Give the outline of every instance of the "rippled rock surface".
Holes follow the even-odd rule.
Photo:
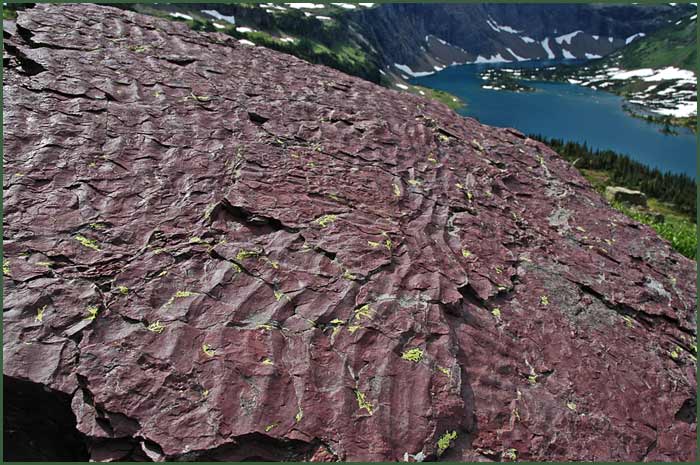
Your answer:
[[[184,25],[106,7],[83,5],[36,5],[5,26],[4,129],[4,399],[19,399],[6,414],[6,459],[30,454],[65,457],[39,428],[54,428],[77,458],[100,460],[421,460],[695,460],[695,264],[675,252],[650,229],[612,210],[580,175],[553,151],[513,130],[493,128],[460,117],[441,104],[397,92],[222,35],[193,33]]]

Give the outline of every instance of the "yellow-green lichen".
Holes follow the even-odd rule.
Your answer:
[[[502,459],[508,461],[516,461],[517,459],[517,450],[513,448],[509,448],[502,453]]]
[[[349,272],[349,270],[345,270],[342,276],[344,279],[351,280],[356,280],[357,276]]]
[[[47,307],[47,305],[45,305],[42,307],[37,309],[37,313],[35,317],[35,321],[40,322],[40,323],[44,321],[43,320],[44,313]]]
[[[260,252],[255,250],[250,250],[242,249],[237,253],[236,257],[236,261],[241,261],[245,260],[249,258],[258,257],[260,254]]]
[[[466,249],[462,249],[462,256],[465,258],[469,258],[472,254],[472,252]]]
[[[456,439],[457,435],[456,431],[446,432],[438,439],[437,446],[438,447],[437,452],[438,456],[442,455],[451,445],[452,441]]]
[[[629,316],[626,315],[622,317],[627,327],[631,328],[634,326],[633,319]]]
[[[3,275],[6,276],[10,276],[11,272],[10,267],[10,260],[3,260]]]
[[[201,95],[196,95],[192,92],[190,92],[190,95],[193,100],[200,102],[206,102],[210,101],[210,97],[209,96]]]
[[[298,410],[298,411],[295,416],[295,422],[298,423],[302,420],[303,416],[303,411],[300,407]]]
[[[264,358],[261,363],[264,365],[274,365],[274,362],[269,358]]]
[[[326,227],[330,224],[336,221],[337,217],[337,215],[331,214],[327,214],[319,218],[315,221],[321,228],[325,228]]]
[[[450,369],[445,367],[439,366],[437,366],[437,368],[440,372],[449,377],[451,377],[451,373]]]
[[[378,242],[372,241],[368,241],[368,245],[373,248],[376,248],[380,247],[381,244]]]
[[[530,374],[528,377],[528,381],[533,385],[537,383],[538,374]]]
[[[118,286],[117,289],[122,295],[127,295],[129,291],[128,287],[124,286]]]
[[[94,320],[97,316],[99,311],[98,307],[92,306],[87,308],[88,315],[84,318],[87,320]]]
[[[165,326],[159,321],[155,321],[147,326],[147,330],[158,334],[162,333],[165,328]]]
[[[373,315],[373,311],[369,304],[365,304],[359,308],[354,311],[354,319],[359,320],[363,318],[371,318]]]
[[[393,184],[393,190],[394,196],[399,197],[401,196],[401,191],[400,187],[396,184]]]
[[[573,402],[570,401],[566,403],[567,408],[570,410],[575,412],[577,409],[577,404]]]
[[[544,306],[550,305],[549,304],[549,299],[547,295],[542,295],[540,298],[540,304]]]
[[[500,321],[501,317],[501,312],[500,308],[494,308],[491,312],[494,317],[495,317],[497,321]]]
[[[100,251],[100,248],[96,240],[86,238],[86,237],[81,235],[77,235],[73,238],[76,240],[80,243],[85,247],[93,249],[93,250]]]
[[[190,297],[196,295],[196,293],[191,291],[177,291],[175,295],[176,298],[183,298]]]
[[[401,356],[402,359],[413,362],[418,363],[422,360],[424,352],[419,348],[414,348],[403,352]]]
[[[215,350],[211,348],[212,347],[205,343],[202,346],[202,350],[205,355],[209,357],[213,357],[215,354]]]
[[[279,425],[279,422],[276,422],[266,426],[265,428],[265,432],[268,432],[275,428]]]
[[[679,359],[682,354],[682,348],[676,345],[672,351],[670,351],[670,357],[675,360]]]
[[[519,413],[519,411],[517,407],[514,407],[511,412],[513,417],[518,421],[522,420],[521,419]]]
[[[367,401],[364,393],[357,389],[355,389],[355,393],[357,402],[360,409],[365,409],[369,415],[373,415],[373,411],[374,407],[371,403]]]
[[[231,267],[236,273],[240,273],[242,270],[240,266],[237,264],[233,263],[232,262]]]
[[[203,216],[205,220],[209,220],[213,211],[216,206],[216,203],[211,203],[206,208]]]

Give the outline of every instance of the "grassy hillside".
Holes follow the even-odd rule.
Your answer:
[[[661,68],[672,66],[694,71],[698,68],[696,39],[697,27],[697,21],[686,18],[676,23],[635,41],[600,61],[601,65],[619,64],[623,69],[652,68]]]

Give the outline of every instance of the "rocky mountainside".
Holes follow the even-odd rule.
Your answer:
[[[620,66],[625,69],[658,68],[673,66],[696,72],[698,68],[697,39],[697,10],[692,15],[688,15],[661,29],[613,53],[600,62],[603,66]]]
[[[563,81],[596,89],[602,89],[624,96],[626,100],[625,108],[631,113],[646,118],[650,118],[673,124],[681,124],[694,129],[697,125],[697,12],[686,16],[665,27],[626,46],[601,59],[590,61],[582,64],[525,70],[517,69],[502,69],[495,72],[487,71],[490,75],[503,75],[538,80]]]
[[[126,460],[546,460],[695,461],[695,264],[674,251],[650,229],[613,210],[570,165],[551,150],[513,130],[493,128],[459,117],[442,104],[399,92],[218,33],[197,33],[185,25],[99,5],[36,5],[4,28],[4,335],[5,459]]]
[[[351,17],[363,27],[363,33],[378,51],[388,66],[397,64],[410,68],[414,73],[431,72],[457,62],[494,62],[578,58],[583,59],[603,56],[688,14],[695,8],[688,4],[642,5],[566,4],[405,4],[399,3],[350,13]]]
[[[223,4],[194,3],[190,4],[129,4],[136,11],[158,15],[190,23],[194,27],[226,32],[255,43],[293,54],[311,62],[324,64],[374,82],[385,80],[400,82],[414,76],[429,74],[450,65],[477,62],[511,62],[529,60],[593,59],[606,55],[690,14],[695,8],[689,4],[642,5],[566,4],[406,4],[343,3]]]

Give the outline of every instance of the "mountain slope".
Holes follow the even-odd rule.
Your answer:
[[[665,27],[613,53],[600,62],[599,66],[619,66],[625,69],[658,68],[673,66],[696,72],[698,68],[697,41],[697,12],[692,16],[681,18],[671,25]]]
[[[605,55],[688,14],[694,9],[689,5],[654,5],[546,4],[386,4],[381,7],[350,13],[351,18],[363,27],[363,33],[378,50],[385,65],[392,66],[396,63],[407,66],[416,72],[427,72],[456,62],[518,61],[524,59],[590,58]],[[452,56],[433,49],[431,37],[437,38],[450,48]],[[454,55],[462,57],[455,60]]]
[[[46,447],[83,441],[92,460],[433,460],[695,460],[695,264],[676,253],[651,230],[610,209],[578,172],[547,147],[512,130],[489,127],[461,117],[440,104],[392,90],[218,33],[196,33],[185,25],[111,8],[84,4],[40,5],[20,12],[15,27],[5,31],[4,132],[4,355],[5,399],[22,399],[22,408],[5,409],[7,460],[21,447],[49,457],[57,455],[36,449],[47,438],[71,437]]]
[[[229,5],[205,4],[165,4],[155,5],[135,4],[130,7],[136,11],[162,15],[195,23],[199,29],[215,19],[217,28],[253,42],[293,54],[312,62],[325,64],[375,82],[380,82],[379,67],[392,79],[406,79],[414,75],[437,71],[454,63],[514,61],[537,59],[592,58],[606,55],[688,14],[693,8],[688,5],[611,5],[589,4],[528,5],[516,4],[356,4],[249,4]],[[233,26],[226,21],[237,22]]]
[[[697,24],[697,13],[683,17],[670,25],[637,41],[602,59],[590,61],[581,65],[550,67],[542,69],[517,70],[501,69],[498,74],[517,74],[518,78],[557,81],[565,81],[615,93],[626,98],[625,107],[632,115],[664,124],[670,132],[670,125],[686,126],[696,131],[697,123],[697,50],[696,44]]]

